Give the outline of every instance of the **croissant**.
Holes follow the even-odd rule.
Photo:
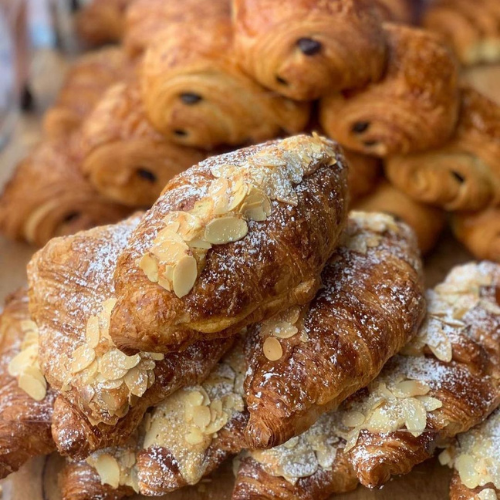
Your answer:
[[[350,200],[351,204],[368,194],[374,190],[382,173],[380,160],[376,158],[364,155],[344,148],[344,154],[349,167],[348,182]]]
[[[387,46],[377,9],[372,1],[356,0],[323,1],[318,0],[233,0],[235,50],[237,59],[247,73],[264,86],[289,98],[303,101],[316,99],[328,93],[355,87],[361,87],[382,77],[385,67]]]
[[[381,181],[372,193],[358,201],[354,205],[354,209],[369,212],[382,212],[391,215],[397,220],[403,221],[411,227],[415,233],[420,251],[425,254],[432,250],[435,246],[445,226],[446,220],[444,212],[437,208],[429,206],[414,200],[401,191],[400,191],[386,181]]]
[[[174,178],[166,187],[164,193],[138,226],[118,261],[115,276],[117,301],[111,316],[110,335],[120,349],[166,352],[180,349],[196,341],[232,336],[247,325],[267,318],[292,306],[310,302],[320,285],[319,274],[336,246],[346,220],[347,172],[340,150],[334,143],[318,136],[298,136],[271,142],[208,159]]]
[[[134,0],[132,4],[127,10],[125,20],[125,32],[123,44],[125,50],[131,58],[136,58],[144,53],[156,35],[173,23],[181,23],[191,29],[195,24],[208,20],[227,19],[230,15],[230,0],[212,0],[208,2],[204,0],[185,0],[181,2],[167,2],[163,0]]]
[[[139,89],[134,82],[116,84],[107,91],[88,118],[84,121],[80,134],[80,154],[82,159],[81,168],[94,187],[105,197],[128,206],[151,206],[159,196],[163,188],[173,176],[204,159],[206,155],[195,149],[180,146],[168,141],[156,131],[147,120]]]
[[[383,79],[362,89],[330,94],[320,102],[320,122],[326,133],[344,146],[366,154],[384,157],[424,150],[441,145],[449,139],[455,129],[459,107],[458,68],[453,55],[437,35],[418,29],[400,25],[384,24],[389,45],[388,66]]]
[[[473,89],[464,89],[462,99],[462,110],[457,130],[452,139],[439,148],[416,154],[389,158],[386,163],[386,174],[390,181],[397,187],[417,200],[449,210],[480,210],[491,204],[500,203],[500,107]]]
[[[221,145],[235,145],[260,142],[284,134],[290,134],[302,131],[308,122],[310,107],[308,103],[296,103],[272,92],[265,91],[240,69],[232,49],[232,29],[229,19],[214,21],[209,19],[186,28],[183,23],[175,23],[164,29],[145,54],[141,75],[143,98],[148,116],[154,127],[167,138],[180,144],[208,149]]]
[[[473,88],[493,101],[498,105],[500,105],[500,93],[498,85],[498,81],[500,80],[500,65],[489,66],[477,66],[469,68],[462,72],[462,78],[465,83]]]
[[[500,491],[500,465],[498,452],[500,445],[499,439],[500,417],[500,410],[497,410],[483,423],[464,434],[458,436],[456,442],[442,453],[439,458],[441,463],[454,468],[455,470],[450,487],[450,500],[496,500]]]
[[[425,304],[421,265],[415,241],[410,229],[386,215],[351,212],[345,237],[342,245],[322,273],[323,287],[312,302],[300,309],[296,307],[251,329],[248,338],[248,370],[245,382],[245,389],[250,416],[246,434],[250,448],[267,448],[279,445],[304,431],[314,423],[320,415],[337,407],[342,401],[375,378],[389,358],[398,352],[417,331],[424,314]],[[384,332],[378,336],[373,332]]]
[[[415,21],[416,15],[416,4],[419,2],[414,2],[414,0],[375,0],[374,5],[378,11],[381,18],[386,21],[407,24],[411,24]]]
[[[51,453],[55,447],[51,437],[50,430],[54,393],[47,385],[36,363],[36,348],[37,326],[31,321],[28,311],[27,294],[23,289],[8,298],[3,312],[0,317],[0,379],[1,383],[0,396],[0,479],[17,470],[32,457]]]
[[[90,45],[103,45],[107,43],[119,42],[122,38],[125,27],[125,15],[127,8],[136,0],[93,0],[76,15],[75,22],[75,29],[79,37],[85,42]]]
[[[112,276],[117,257],[140,220],[139,215],[117,225],[100,227],[70,237],[54,239],[35,255],[28,267],[30,311],[40,330],[39,352],[42,369],[48,381],[59,393],[54,406],[52,434],[60,453],[80,460],[95,450],[121,444],[127,440],[137,427],[147,409],[182,387],[203,380],[231,344],[231,339],[195,343],[182,353],[172,353],[167,356],[143,352],[128,357],[115,348],[109,336],[109,317],[115,301]]]
[[[455,237],[478,259],[484,259],[497,262],[500,262],[500,208],[494,207],[481,212],[475,213],[462,213],[454,215],[452,221],[452,227]]]
[[[129,209],[106,199],[99,195],[84,178],[81,173],[70,142],[66,137],[56,140],[42,142],[18,165],[13,176],[6,186],[0,198],[0,231],[10,238],[29,242],[42,247],[51,237],[69,234],[98,225],[117,221],[129,215]]]
[[[482,0],[472,3],[467,0],[436,0],[430,4],[423,18],[423,24],[426,28],[443,35],[454,49],[462,64],[467,65],[473,65],[481,63],[487,63],[500,62],[500,9],[497,0]]]
[[[91,111],[102,96],[103,92],[113,84],[128,77],[132,70],[132,65],[128,62],[122,49],[113,47],[98,50],[81,56],[70,68],[61,89],[58,94],[54,106],[48,110],[43,119],[43,127],[46,137],[55,138],[68,135],[78,129],[82,121]]]

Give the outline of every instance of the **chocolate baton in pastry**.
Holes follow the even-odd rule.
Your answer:
[[[128,61],[122,49],[113,47],[108,47],[81,56],[69,69],[62,87],[57,96],[54,106],[48,110],[43,119],[43,126],[46,136],[52,138],[67,136],[78,128],[83,120],[92,110],[101,97],[104,91],[113,84],[128,77],[133,70],[132,64]]]
[[[500,106],[472,89],[464,88],[462,94],[462,107],[457,129],[451,140],[438,148],[415,154],[388,158],[386,162],[386,174],[390,181],[398,188],[417,200],[449,210],[480,210],[491,204],[498,204],[500,200]]]
[[[167,356],[143,352],[130,357],[115,348],[109,336],[109,317],[115,301],[112,275],[117,258],[140,219],[139,215],[117,225],[101,227],[69,237],[55,239],[35,255],[29,266],[30,310],[40,329],[40,362],[46,378],[59,393],[55,404],[52,433],[60,454],[83,459],[93,450],[124,443],[138,426],[146,410],[183,386],[203,380],[231,344],[230,340],[195,343],[182,353],[173,353]]]
[[[423,19],[423,24],[426,28],[441,34],[446,38],[457,54],[462,64],[467,65],[473,65],[481,63],[489,63],[500,62],[500,4],[495,0],[480,0],[473,2],[466,0],[438,0],[430,2]]]
[[[500,490],[500,410],[497,410],[485,421],[466,433],[458,435],[456,442],[439,455],[440,462],[455,469],[450,488],[450,500],[497,500]]]
[[[117,303],[111,316],[110,333],[117,346],[128,351],[139,350],[166,352],[179,350],[197,341],[233,336],[247,325],[267,318],[292,306],[310,302],[320,285],[320,273],[337,244],[347,217],[347,169],[337,144],[320,137],[300,135],[280,141],[274,141],[208,159],[174,178],[166,187],[163,194],[137,227],[119,259],[115,274]]]
[[[4,478],[34,456],[49,454],[55,449],[50,430],[55,394],[47,385],[38,365],[37,354],[37,326],[29,317],[27,292],[20,290],[8,298],[0,319],[0,478]]]
[[[348,182],[350,202],[351,204],[373,191],[382,175],[382,166],[379,159],[358,153],[344,148],[344,154],[349,167]]]
[[[314,423],[320,415],[337,407],[342,401],[375,378],[389,358],[399,351],[417,331],[424,314],[425,304],[421,265],[415,239],[410,229],[387,215],[351,212],[342,244],[322,273],[323,287],[311,303],[301,308],[295,307],[250,329],[247,346],[248,369],[245,384],[245,389],[250,417],[246,431],[249,448],[267,448],[279,445],[304,431]]]
[[[176,23],[164,29],[145,54],[142,69],[142,83],[143,97],[148,117],[155,128],[167,138],[180,144],[210,149],[220,145],[235,145],[255,143],[274,138],[284,133],[288,135],[302,131],[308,122],[310,107],[308,103],[297,103],[272,92],[266,91],[239,68],[238,60],[232,49],[232,27],[229,19],[215,21],[207,19],[190,26],[188,31],[183,23]]]
[[[459,108],[458,65],[452,53],[437,35],[426,31],[401,25],[385,24],[385,30],[389,43],[388,66],[382,80],[358,90],[349,90],[342,93],[332,93],[320,102],[320,122],[326,133],[344,146],[362,153],[385,157],[397,154],[404,154],[436,147],[447,141],[455,129]]]
[[[355,87],[361,87],[373,81],[379,80],[383,74],[386,63],[386,39],[381,26],[381,21],[373,2],[362,0],[233,0],[235,48],[237,59],[244,69],[262,85],[292,99],[309,100],[318,98],[328,93]]]
[[[424,255],[435,247],[436,243],[444,228],[446,221],[445,213],[439,209],[419,202],[413,199],[387,182],[382,180],[372,192],[358,201],[354,205],[354,209],[369,212],[381,212],[389,214],[409,225],[416,234],[419,248]]]
[[[168,141],[153,128],[147,119],[138,86],[134,81],[118,83],[108,90],[82,125],[79,135],[80,143],[81,168],[92,184],[103,196],[128,206],[151,206],[158,197],[166,183],[175,175],[204,159],[207,156],[198,150],[178,145]]]
[[[82,175],[74,152],[71,138],[59,138],[61,139],[41,142],[17,167],[13,176],[7,184],[0,198],[0,231],[10,238],[29,242],[38,246],[42,246],[53,237],[70,234],[99,225],[119,221],[131,213],[128,208],[106,199],[99,194]]]

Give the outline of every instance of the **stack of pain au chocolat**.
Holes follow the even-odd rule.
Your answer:
[[[378,487],[434,455],[442,447],[441,462],[455,468],[450,498],[494,499],[500,491],[497,408],[500,404],[500,266],[486,261],[454,268],[442,284],[425,293],[419,249],[412,229],[388,214],[348,211],[348,169],[338,144],[317,135],[301,135],[208,158],[173,178],[150,210],[117,223],[53,239],[35,254],[28,267],[28,290],[17,291],[7,302],[1,320],[0,471],[4,478],[30,458],[57,450],[67,461],[58,478],[63,500],[118,500],[132,495],[159,496],[201,481],[228,459],[234,458],[235,482],[232,499],[326,499],[359,486]]]

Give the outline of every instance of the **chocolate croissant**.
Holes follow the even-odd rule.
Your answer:
[[[416,154],[389,158],[386,162],[386,175],[395,186],[417,200],[449,210],[480,210],[491,204],[499,204],[500,197],[500,106],[472,89],[464,89],[462,93],[462,109],[457,129],[451,140],[438,148]]]
[[[455,214],[452,219],[452,227],[455,237],[478,259],[484,259],[500,263],[500,209],[497,207],[493,207],[486,210],[475,213],[463,213]]]
[[[182,353],[172,353],[167,356],[143,352],[130,357],[117,350],[109,336],[109,318],[115,301],[112,276],[117,258],[140,219],[136,216],[117,225],[101,227],[69,237],[54,239],[35,255],[29,265],[30,311],[40,330],[39,352],[42,369],[48,381],[59,393],[54,406],[52,435],[61,454],[80,459],[95,450],[124,443],[136,429],[147,409],[182,387],[203,380],[231,344],[231,339],[195,343]]]
[[[117,302],[111,315],[110,334],[117,346],[129,352],[136,350],[167,352],[184,348],[196,341],[231,337],[249,324],[262,320],[290,307],[307,303],[313,298],[320,285],[320,272],[337,244],[347,217],[347,169],[339,149],[334,143],[318,136],[300,135],[279,141],[275,141],[210,158],[179,175],[167,184],[163,194],[138,226],[118,261],[115,276]]]
[[[445,213],[439,209],[419,202],[414,200],[404,193],[385,181],[381,181],[373,192],[355,203],[353,209],[369,212],[382,212],[391,215],[397,220],[403,221],[411,227],[415,233],[420,250],[424,255],[434,248],[445,226],[446,220]]]
[[[320,122],[326,133],[344,146],[366,154],[384,157],[424,150],[441,145],[449,139],[455,129],[459,107],[458,68],[452,53],[436,34],[402,25],[384,24],[389,45],[388,66],[382,80],[359,90],[351,90],[341,93],[332,93],[320,102]]]
[[[454,444],[441,453],[439,458],[441,463],[454,468],[455,470],[450,487],[450,500],[496,500],[500,492],[500,458],[498,452],[500,448],[500,410],[497,410],[484,422],[464,434],[460,434]]]
[[[187,27],[182,23],[173,24],[164,29],[145,54],[142,69],[142,83],[143,97],[148,117],[155,128],[168,139],[183,145],[212,149],[220,145],[235,145],[255,143],[304,130],[309,118],[309,103],[296,103],[275,93],[265,91],[239,68],[238,61],[232,49],[232,28],[229,19],[215,21],[208,19]]]
[[[415,240],[409,228],[386,215],[351,212],[342,245],[322,272],[322,288],[311,303],[301,308],[293,308],[250,329],[247,348],[248,366],[245,389],[250,417],[246,432],[249,448],[267,448],[279,445],[300,434],[313,424],[320,415],[337,407],[342,401],[375,378],[389,358],[398,352],[417,331],[425,311],[424,290],[421,265]]]
[[[48,110],[43,119],[43,127],[46,137],[55,138],[68,135],[78,129],[82,121],[92,110],[101,97],[104,91],[113,84],[128,77],[132,70],[132,65],[128,62],[122,48],[104,48],[84,55],[78,59],[70,68],[61,89],[58,94],[54,106]]]
[[[78,231],[99,225],[121,220],[129,214],[130,210],[99,195],[81,173],[71,143],[71,139],[63,138],[56,140],[42,142],[18,165],[13,176],[6,186],[0,198],[0,231],[10,238],[29,242],[41,247],[54,236],[72,234]]]
[[[206,155],[195,149],[184,147],[168,141],[153,128],[147,120],[139,89],[135,82],[116,84],[106,92],[93,111],[83,123],[79,136],[80,142],[81,168],[84,174],[101,194],[109,199],[131,207],[151,206],[159,196],[163,188],[173,176],[204,159]]]
[[[47,385],[38,365],[37,358],[37,325],[29,318],[27,294],[22,289],[8,298],[0,319],[0,479],[15,471],[32,457],[51,453],[55,448],[50,431],[52,412],[55,394]]]
[[[365,155],[346,149],[344,149],[344,154],[349,167],[348,182],[350,201],[351,204],[363,197],[367,195],[375,189],[382,175],[382,166],[379,159]]]
[[[364,86],[381,78],[385,69],[387,48],[386,38],[382,30],[379,12],[372,1],[356,0],[323,1],[319,0],[233,0],[235,50],[237,59],[247,73],[264,86],[289,98],[303,101],[316,99],[332,92]]]
[[[443,35],[454,49],[462,64],[467,65],[475,65],[481,63],[489,63],[500,62],[500,8],[497,0],[479,0],[473,3],[467,0],[438,0],[430,2],[423,19],[423,24],[426,28]]]

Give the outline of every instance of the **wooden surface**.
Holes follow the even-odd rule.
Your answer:
[[[408,476],[394,480],[378,491],[369,491],[360,487],[355,492],[335,497],[342,500],[412,500],[422,499],[429,500],[439,500],[448,498],[449,471],[433,460],[420,466]],[[30,116],[21,117],[11,140],[7,147],[0,153],[0,187],[7,180],[16,163],[40,138],[40,116],[52,98],[64,68],[64,63],[56,56],[48,55],[45,62],[47,73],[52,75],[46,89],[42,82],[35,87],[39,95],[37,112]],[[57,460],[35,459],[5,482],[3,499],[18,500],[53,500],[53,496],[46,492],[53,489],[53,484],[56,479]],[[0,300],[20,286],[24,285],[26,280],[25,267],[34,249],[24,244],[7,241],[0,235]],[[449,234],[445,234],[435,252],[426,259],[426,281],[428,286],[432,286],[441,280],[453,266],[470,260],[470,256]],[[195,487],[182,490],[168,496],[168,500],[225,500],[230,498],[233,478],[230,463],[225,466],[212,478]]]

